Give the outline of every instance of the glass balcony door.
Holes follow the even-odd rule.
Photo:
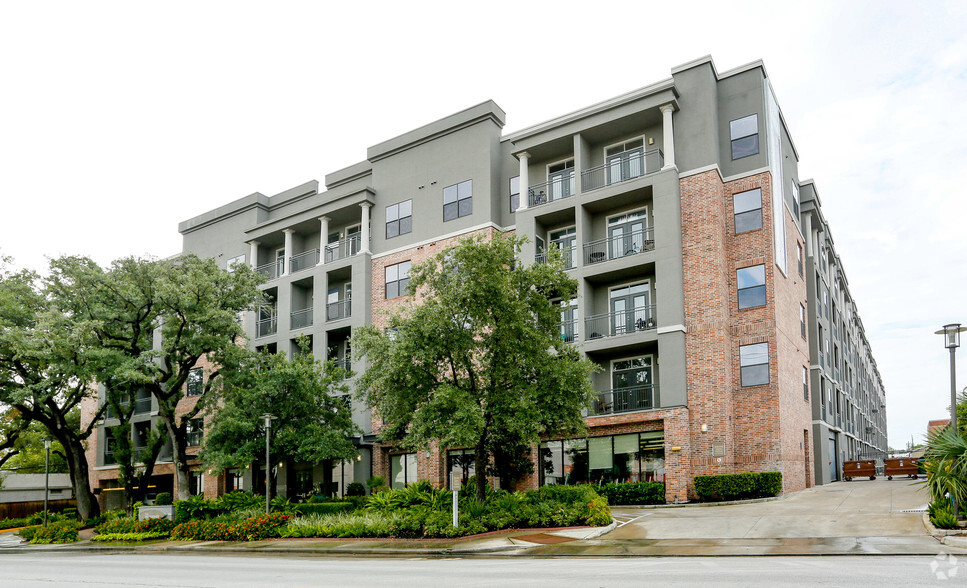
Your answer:
[[[576,240],[576,230],[573,226],[568,228],[550,232],[549,237],[552,243],[556,244],[560,250],[564,253],[565,261],[565,266],[568,270],[574,267],[574,261],[577,247]]]
[[[608,184],[620,182],[639,177],[645,173],[644,164],[643,139],[639,139],[606,148],[605,155],[608,176],[606,180]]]
[[[647,209],[640,210],[608,218],[609,256],[613,259],[638,253],[644,249],[647,224]]]
[[[574,160],[548,166],[548,170],[549,198],[551,201],[568,197],[575,193]]]
[[[612,362],[612,382],[613,412],[618,412],[648,408],[653,408],[651,399],[652,387],[652,356],[646,356]]]
[[[610,291],[610,307],[612,319],[612,335],[617,335],[634,332],[636,330],[643,330],[651,318],[650,289],[648,282],[617,288]]]

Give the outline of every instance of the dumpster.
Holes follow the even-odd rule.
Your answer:
[[[855,477],[869,477],[870,480],[875,480],[876,476],[876,465],[875,460],[859,460],[857,461],[845,461],[843,467],[843,476],[846,481],[850,481]]]
[[[893,458],[885,460],[885,466],[884,473],[890,481],[894,475],[899,476],[904,475],[916,479],[919,472],[919,461],[915,458]]]

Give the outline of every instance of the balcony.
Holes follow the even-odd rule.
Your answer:
[[[151,397],[142,397],[136,399],[134,403],[134,414],[142,414],[147,413],[151,411],[152,400]]]
[[[585,332],[588,340],[621,335],[657,329],[656,310],[655,305],[646,305],[627,310],[620,310],[588,317],[585,321]]]
[[[259,320],[256,324],[256,338],[264,337],[275,334],[277,331],[277,316],[271,316],[271,317]]]
[[[598,394],[593,407],[593,414],[596,416],[652,409],[659,406],[659,393],[657,384],[614,389]]]
[[[324,258],[324,263],[328,263],[349,257],[355,255],[359,252],[361,243],[361,238],[359,234],[354,234],[335,242],[329,244],[325,247]]]
[[[582,191],[586,192],[598,189],[610,185],[627,181],[659,171],[664,165],[663,155],[660,149],[654,149],[643,152],[626,152],[623,156],[614,158],[608,163],[583,171],[581,175],[581,180]]]
[[[564,269],[569,270],[574,269],[575,265],[574,261],[575,255],[574,256],[575,250],[570,247],[563,249],[564,263]],[[535,263],[547,263],[549,256],[546,251],[544,252],[540,252],[535,255]]]
[[[283,272],[283,259],[281,258],[272,262],[256,267],[256,271],[268,280],[277,279]]]
[[[577,319],[566,321],[562,321],[560,329],[561,337],[564,342],[572,343],[577,339],[578,331],[578,323]]]
[[[546,182],[528,187],[528,207],[535,207],[573,196],[575,192],[574,176],[573,171],[571,173],[556,177]]]
[[[327,320],[331,321],[346,318],[351,316],[351,299],[346,299],[333,302],[327,303]]]
[[[289,258],[290,268],[290,273],[296,273],[315,266],[319,261],[319,249],[313,249]]]
[[[302,329],[313,325],[313,310],[311,307],[291,312],[290,315],[290,329]]]
[[[589,265],[599,263],[648,251],[652,251],[655,247],[653,234],[654,229],[651,227],[621,235],[614,235],[610,237],[589,242],[584,244],[584,264]]]

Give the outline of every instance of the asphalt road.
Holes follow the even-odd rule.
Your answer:
[[[909,556],[665,558],[441,559],[340,559],[209,556],[171,554],[143,555],[46,554],[0,555],[0,585],[21,588],[63,586],[131,586],[224,587],[391,586],[451,587],[530,586],[641,586],[645,585],[698,586],[704,585],[727,586],[891,586],[956,585],[967,579],[967,558]]]

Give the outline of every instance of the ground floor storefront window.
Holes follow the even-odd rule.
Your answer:
[[[390,455],[391,475],[391,487],[394,489],[402,488],[417,481],[417,458],[416,453]]]
[[[539,456],[540,485],[564,484],[568,485],[588,483],[602,484],[613,482],[665,481],[664,446],[664,431],[646,431],[637,433],[550,441],[541,444]]]

